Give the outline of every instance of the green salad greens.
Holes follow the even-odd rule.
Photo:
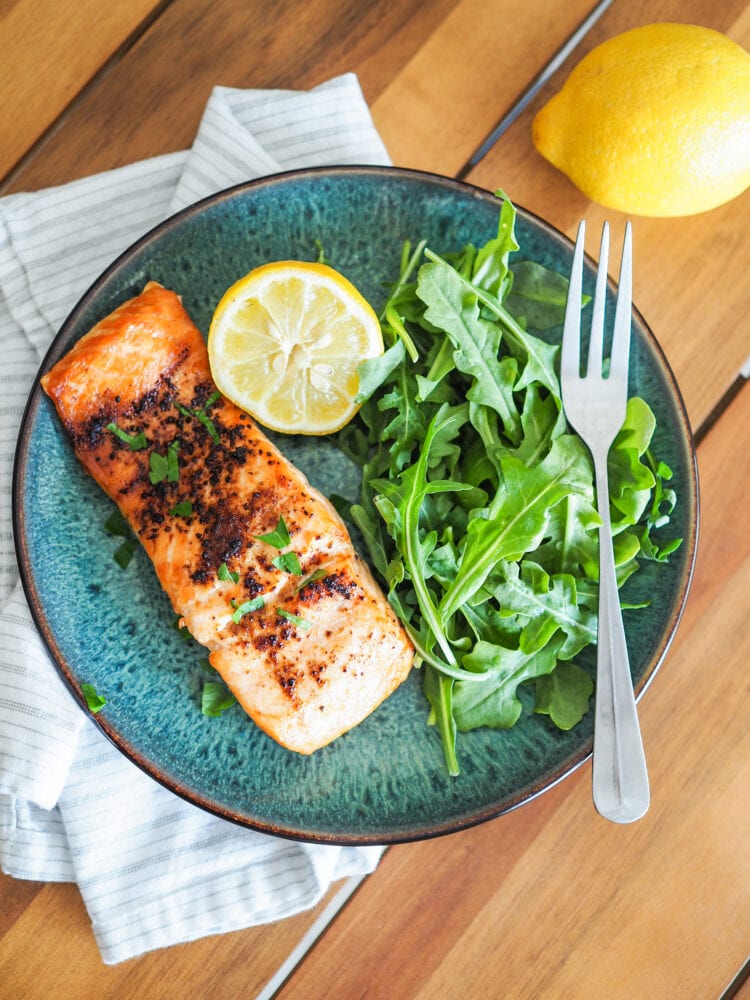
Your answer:
[[[509,261],[519,248],[515,236],[516,210],[503,193],[497,235],[482,247],[468,246],[444,259],[423,244],[403,247],[399,279],[391,290],[381,316],[387,347],[383,355],[360,366],[360,412],[336,437],[337,443],[363,470],[360,502],[340,507],[364,539],[371,564],[383,580],[389,600],[414,642],[432,722],[439,727],[448,771],[458,775],[457,734],[484,726],[508,729],[521,717],[520,685],[529,687],[535,710],[561,729],[571,729],[587,712],[594,681],[575,658],[596,640],[599,517],[594,504],[593,467],[586,447],[567,425],[561,403],[558,370],[559,345],[538,335],[563,321],[568,279],[529,260]],[[658,538],[676,503],[669,468],[649,451],[656,419],[644,399],[630,399],[625,423],[609,455],[611,510],[618,579],[621,585],[646,560],[664,561],[680,542]]]

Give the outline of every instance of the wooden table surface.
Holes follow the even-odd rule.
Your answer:
[[[749,194],[709,213],[676,220],[635,219],[634,301],[654,331],[681,385],[697,441],[701,488],[701,534],[693,587],[676,640],[639,708],[652,783],[652,807],[643,821],[621,828],[598,818],[590,802],[590,763],[532,803],[482,826],[431,841],[395,846],[345,903],[338,884],[315,910],[286,921],[167,949],[111,968],[102,964],[76,886],[22,882],[0,875],[0,998],[256,997],[309,998],[548,998],[661,1000],[750,996],[742,971],[750,952],[750,521],[746,515],[750,467],[750,391],[741,372],[750,355]],[[47,0],[5,0],[0,17],[0,193],[33,190],[189,145],[212,86],[308,88],[344,71],[355,71],[394,163],[457,176],[491,190],[499,188],[570,236],[583,216],[595,232],[606,213],[618,245],[625,218],[591,203],[533,150],[530,119],[582,55],[603,39],[641,23],[676,20],[714,27],[750,47],[750,8],[745,0],[616,0],[596,6],[589,0],[251,0]],[[593,10],[601,15],[488,151],[476,158],[476,151]]]

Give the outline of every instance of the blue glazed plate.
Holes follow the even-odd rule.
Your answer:
[[[588,758],[592,743],[592,715],[570,732],[559,732],[546,717],[527,712],[510,732],[479,730],[461,736],[461,776],[450,779],[445,770],[438,732],[426,724],[428,712],[417,672],[358,728],[308,758],[286,751],[260,731],[238,707],[219,718],[204,717],[199,708],[206,652],[174,631],[172,610],[142,550],[124,572],[111,558],[118,543],[102,529],[113,506],[78,464],[49,400],[37,384],[31,393],[17,451],[14,491],[15,534],[22,577],[32,612],[61,674],[85,709],[80,684],[91,683],[108,702],[94,721],[127,757],[174,792],[217,815],[272,834],[327,843],[384,843],[423,838],[464,828],[506,812],[554,784]],[[346,167],[296,172],[254,182],[218,194],[178,214],[141,239],[102,275],[68,317],[41,367],[46,372],[93,324],[153,279],[178,292],[197,325],[206,332],[214,308],[226,288],[252,267],[276,259],[315,259],[319,239],[328,258],[378,307],[397,272],[402,241],[424,239],[440,253],[487,240],[497,231],[498,201],[486,192],[434,175],[388,168]],[[641,694],[665,655],[686,600],[695,553],[698,507],[694,450],[683,403],[663,353],[641,317],[635,311],[630,391],[644,396],[657,415],[656,452],[673,468],[679,498],[673,530],[686,541],[666,566],[646,566],[632,581],[628,597],[653,596],[652,606],[626,618],[633,677]],[[326,439],[274,439],[322,491],[356,495],[358,477]],[[516,231],[524,256],[568,274],[573,250],[569,239],[520,208]],[[589,286],[594,272],[587,262]]]

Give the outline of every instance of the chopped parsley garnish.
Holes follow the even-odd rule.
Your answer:
[[[190,517],[193,512],[193,505],[191,501],[188,500],[180,502],[170,509],[169,514],[175,516]]]
[[[123,541],[113,555],[115,561],[123,570],[127,568],[131,562],[137,546],[136,540],[132,538],[128,538]]]
[[[169,444],[167,451],[167,480],[170,482],[177,482],[179,479],[179,468],[178,459],[179,441],[175,440]]]
[[[149,459],[150,467],[149,477],[152,484],[156,484],[165,480],[176,483],[179,479],[179,472],[178,453],[180,445],[179,440],[174,440],[168,446],[166,455],[162,455],[156,452],[151,452]]]
[[[328,571],[323,568],[318,568],[309,576],[305,580],[301,582],[297,588],[298,592],[308,585],[319,580],[324,578],[329,575]]]
[[[220,391],[216,390],[208,399],[202,408],[196,410],[192,410],[179,403],[175,403],[176,408],[185,416],[196,418],[204,426],[212,440],[218,444],[220,440],[219,435],[212,420],[208,416],[206,411],[221,395]]]
[[[86,683],[82,683],[81,689],[88,707],[92,713],[97,714],[106,704],[106,699],[99,695],[96,691],[93,685]]]
[[[275,529],[271,533],[255,536],[256,539],[264,542],[279,550],[281,550],[290,544],[291,540],[288,528],[282,516],[280,516]],[[282,571],[299,576],[303,574],[297,554],[293,552],[281,553],[272,560],[272,565]]]
[[[236,623],[239,623],[242,617],[246,614],[259,609],[264,606],[264,601],[263,597],[257,597],[238,605],[233,598],[230,603],[235,610],[232,616],[232,620]]]
[[[297,554],[294,552],[287,552],[279,555],[272,560],[273,566],[288,573],[301,576],[302,572]]]
[[[106,428],[120,440],[129,445],[130,449],[134,451],[146,448],[147,442],[144,432],[140,432],[135,435],[131,435],[118,427],[116,423],[112,422],[106,425]]]
[[[149,459],[150,465],[149,479],[153,485],[164,480],[167,476],[168,468],[166,457],[156,452],[152,452]]]
[[[224,562],[219,566],[217,575],[219,580],[224,581],[230,581],[234,583],[239,583],[239,573],[235,571],[230,571],[226,563]]]
[[[282,515],[279,519],[275,529],[271,533],[255,536],[257,540],[262,541],[278,549],[282,549],[290,544],[291,540],[288,529]]]
[[[123,538],[123,542],[113,554],[113,558],[122,569],[126,569],[132,559],[137,547],[137,541],[131,531],[127,522],[118,509],[114,510],[103,525],[105,529],[111,536]]]
[[[130,533],[130,529],[126,520],[118,509],[114,509],[104,524],[105,531],[114,536],[124,537]]]
[[[276,614],[281,617],[289,621],[295,625],[306,630],[310,629],[312,627],[312,623],[289,612],[282,608],[276,608]]]
[[[201,699],[201,710],[203,715],[211,717],[217,717],[222,715],[222,713],[236,704],[236,699],[221,682],[208,681],[203,684]]]
[[[173,626],[178,632],[182,640],[186,641],[192,637],[186,625],[181,625],[182,616],[176,615],[173,621]]]

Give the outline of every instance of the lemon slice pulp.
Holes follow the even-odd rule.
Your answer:
[[[325,434],[342,428],[360,408],[356,400],[359,384],[357,365],[384,352],[380,322],[369,304],[348,280],[328,265],[294,261],[280,261],[257,267],[231,286],[219,302],[211,322],[208,338],[209,363],[215,384],[221,393],[265,426],[284,433]]]

